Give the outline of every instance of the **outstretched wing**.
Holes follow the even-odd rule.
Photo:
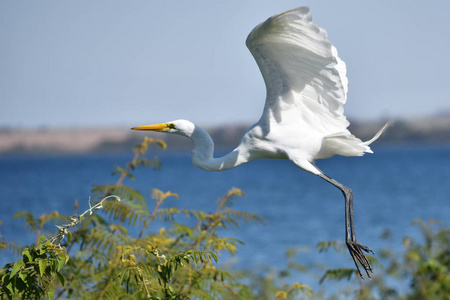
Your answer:
[[[325,131],[332,132],[346,131],[348,123],[343,113],[343,106],[346,101],[347,88],[346,67],[344,62],[338,58],[336,49],[327,39],[327,33],[312,22],[312,18],[309,12],[309,8],[301,7],[272,17],[259,25],[249,34],[246,43],[261,70],[267,89],[267,97],[263,115],[260,122],[271,123],[289,123],[296,122],[300,124],[300,120],[307,120],[311,126],[321,126]]]

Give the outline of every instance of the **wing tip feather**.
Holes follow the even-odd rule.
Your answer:
[[[305,19],[308,23],[312,23],[312,15],[308,12],[310,12],[310,8],[306,6],[301,6],[303,7],[299,7],[285,11],[276,15],[274,15],[268,18],[264,21],[259,24],[251,31],[246,40],[246,46],[251,49],[251,42],[255,39],[260,28],[268,26],[268,25],[278,18],[285,15],[292,14],[297,16],[301,19]],[[317,28],[320,30],[320,27]]]

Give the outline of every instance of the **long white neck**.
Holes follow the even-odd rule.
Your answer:
[[[230,169],[238,166],[248,161],[245,156],[245,155],[238,147],[228,154],[222,157],[218,158],[213,158],[214,150],[214,143],[209,134],[204,130],[200,127],[196,126],[194,131],[190,137],[194,143],[194,147],[191,153],[192,159],[192,163],[197,167],[209,171],[218,171]]]

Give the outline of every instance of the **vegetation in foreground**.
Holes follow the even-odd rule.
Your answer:
[[[23,218],[26,224],[37,236],[36,244],[22,247],[8,241],[0,240],[0,249],[17,252],[21,258],[15,262],[7,263],[0,271],[0,299],[11,299],[209,299],[450,299],[450,230],[437,221],[424,222],[420,220],[414,221],[423,234],[420,241],[407,237],[403,238],[404,251],[395,254],[387,248],[379,254],[385,266],[372,257],[376,272],[372,281],[361,280],[355,269],[329,269],[322,275],[320,291],[315,291],[310,287],[294,280],[298,274],[316,272],[310,268],[295,262],[295,250],[286,250],[291,262],[283,269],[255,272],[251,270],[230,270],[219,264],[219,257],[237,252],[241,241],[223,236],[223,228],[233,228],[252,223],[264,223],[263,219],[254,214],[234,210],[231,205],[245,194],[234,187],[217,201],[217,207],[214,212],[180,209],[166,205],[179,195],[169,191],[153,190],[149,202],[142,194],[123,183],[125,179],[134,179],[132,171],[139,167],[161,168],[158,159],[150,159],[143,157],[152,143],[166,148],[162,141],[147,138],[134,149],[134,158],[123,168],[116,166],[113,174],[119,176],[115,184],[94,186],[88,209],[84,213],[78,214],[79,205],[75,201],[75,215],[65,217],[57,212],[36,216],[29,212],[18,212],[15,217]],[[317,245],[317,251],[341,251],[346,255],[343,245],[338,242],[328,241]],[[409,289],[399,291],[396,287],[397,281],[408,282]],[[339,289],[328,290],[327,286],[334,282],[339,283]],[[160,229],[155,232],[155,221]],[[389,239],[389,233],[385,232],[384,238]]]

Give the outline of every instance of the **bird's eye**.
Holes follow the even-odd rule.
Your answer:
[[[175,125],[172,123],[168,123],[167,126],[169,129],[176,129]]]

